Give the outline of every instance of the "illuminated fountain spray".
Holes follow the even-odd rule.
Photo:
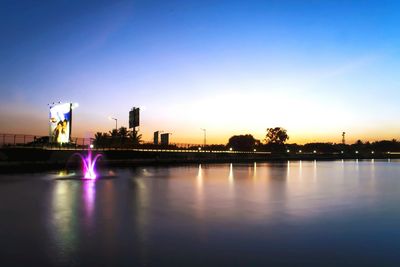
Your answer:
[[[74,154],[80,157],[82,161],[84,177],[86,179],[96,179],[97,175],[95,171],[95,167],[97,159],[103,155],[101,154],[97,154],[93,159],[92,156],[92,150],[88,148],[88,152],[86,156],[84,154],[78,153]]]

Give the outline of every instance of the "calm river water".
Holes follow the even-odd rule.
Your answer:
[[[0,266],[400,266],[400,161],[354,161],[296,161],[277,163],[231,164],[217,164],[104,170],[101,178],[95,181],[78,179],[76,175],[61,173],[0,175]]]

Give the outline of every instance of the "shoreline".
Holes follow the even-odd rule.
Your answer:
[[[256,153],[246,152],[242,153],[238,152],[218,152],[178,151],[150,151],[130,150],[92,150],[92,154],[102,154],[103,156],[98,162],[98,168],[113,167],[163,166],[173,165],[227,163],[254,163],[295,161],[299,160],[310,161],[316,160],[321,161],[350,160],[369,160],[374,159],[379,160],[400,159],[400,154],[394,154],[381,153],[371,154],[324,154],[306,153],[296,154],[280,153],[260,152]],[[66,169],[78,169],[82,165],[79,159],[75,154],[80,153],[86,154],[88,150],[50,150],[34,148],[4,148],[0,150],[0,173],[16,173],[31,172]]]

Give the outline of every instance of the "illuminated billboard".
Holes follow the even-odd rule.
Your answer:
[[[62,144],[63,143],[68,143],[70,140],[71,129],[72,109],[72,103],[63,103],[61,104],[57,104],[50,107],[50,115],[49,113],[50,121],[50,141],[55,142]]]

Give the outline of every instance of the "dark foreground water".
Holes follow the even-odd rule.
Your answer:
[[[277,163],[196,165],[180,167],[147,167],[132,169],[105,170],[102,178],[96,181],[80,180],[76,177],[60,173],[0,175],[0,266],[242,266],[400,266],[400,162],[376,161],[294,162]]]

